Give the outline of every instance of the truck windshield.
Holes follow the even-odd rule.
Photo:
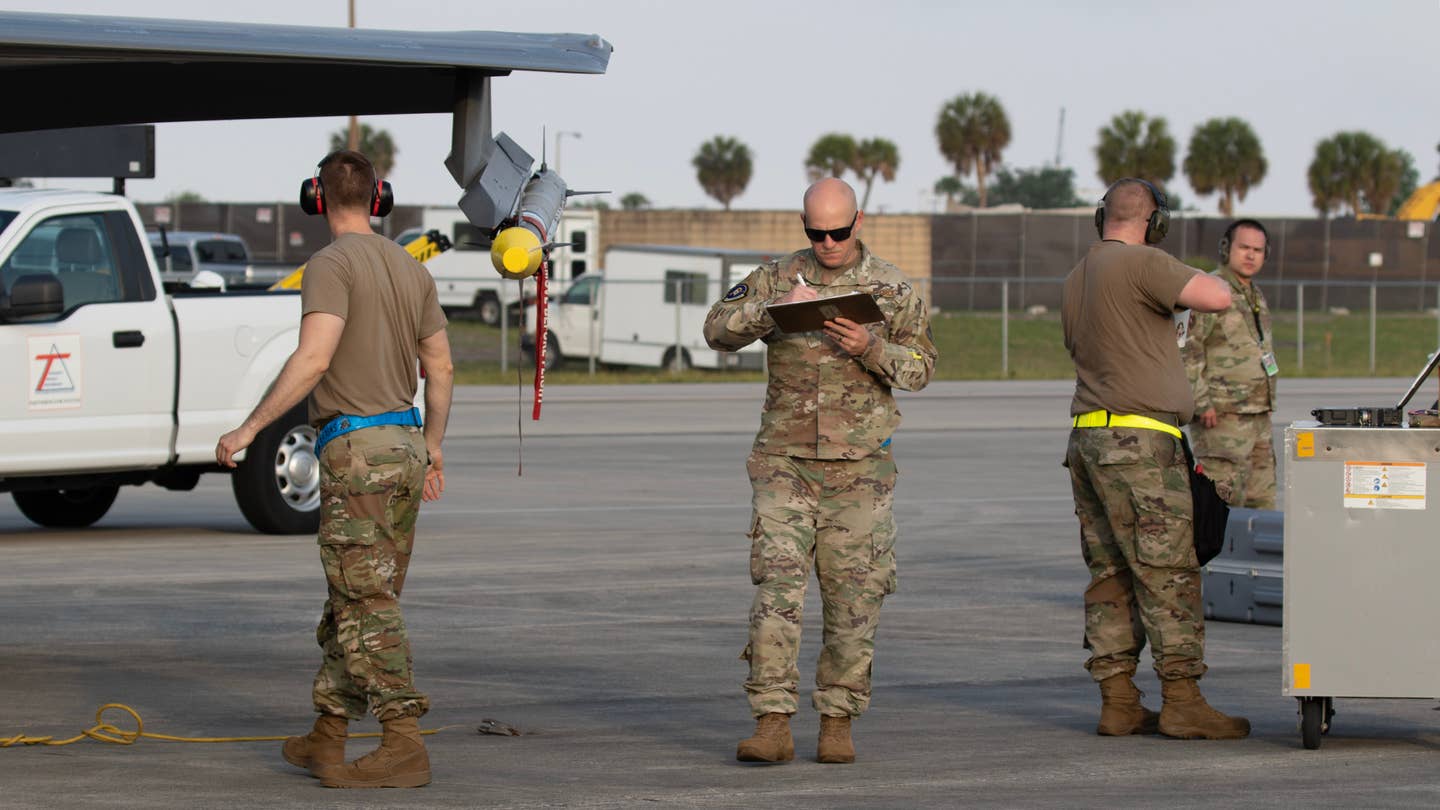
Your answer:
[[[12,211],[0,210],[0,233],[2,233],[17,216],[17,212]]]

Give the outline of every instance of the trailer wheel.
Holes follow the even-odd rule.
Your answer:
[[[41,526],[53,528],[82,528],[92,525],[107,513],[118,495],[118,486],[110,485],[74,489],[18,491],[12,493],[13,499],[19,509],[27,518]]]
[[[684,371],[692,367],[691,358],[688,351],[682,348],[677,359],[675,347],[670,347],[664,354],[662,360],[662,367],[671,371],[678,372]]]
[[[1320,748],[1322,735],[1328,734],[1330,718],[1334,716],[1330,698],[1309,697],[1300,699],[1301,731],[1302,743],[1305,749],[1314,750]]]
[[[247,521],[258,531],[269,534],[306,534],[318,531],[320,512],[320,479],[319,460],[315,452],[316,432],[307,422],[305,406],[303,402],[260,433],[248,449],[247,457],[232,474],[232,487],[237,504]]]
[[[480,322],[488,326],[499,326],[504,311],[495,293],[483,292],[477,294],[474,304],[474,310]]]
[[[553,332],[547,332],[547,337],[545,349],[545,371],[552,371],[564,361],[564,356],[560,349],[558,341]],[[522,349],[521,355],[527,366],[533,367],[535,360],[534,348]]]

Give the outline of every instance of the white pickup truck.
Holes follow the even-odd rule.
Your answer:
[[[152,482],[171,490],[191,490],[203,472],[227,472],[216,464],[213,451],[220,435],[239,424],[272,384],[298,340],[300,301],[297,292],[165,293],[139,215],[125,198],[100,193],[0,189],[0,379],[6,380],[0,400],[0,492],[9,491],[23,514],[45,527],[82,527],[98,521],[112,505],[120,485]],[[314,431],[307,423],[303,403],[257,437],[231,478],[237,502],[246,519],[262,533],[315,532],[319,516],[319,475]]]

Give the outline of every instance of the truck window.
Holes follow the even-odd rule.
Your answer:
[[[63,289],[65,314],[82,304],[111,302],[122,299],[120,278],[113,245],[105,227],[101,213],[53,216],[36,225],[22,240],[0,268],[0,275],[7,294],[20,276],[37,273],[47,273],[57,276]]]
[[[15,218],[18,212],[0,210],[0,232],[3,232]]]
[[[665,277],[664,303],[676,303],[678,294],[680,302],[686,304],[704,304],[708,302],[708,298],[706,294],[706,274],[675,270],[666,270]]]
[[[195,242],[195,250],[199,261],[205,263],[247,263],[248,259],[244,244],[233,240],[204,240]]]
[[[145,257],[143,244],[127,213],[120,211],[108,211],[103,216],[115,257],[118,259],[119,277],[121,289],[121,299],[127,301],[146,301],[156,299],[156,290],[153,277]]]
[[[193,266],[190,253],[185,246],[170,242],[170,271],[178,273],[187,273],[193,271]],[[166,260],[164,254],[165,247],[159,243],[152,242],[151,247],[157,265],[162,271],[166,270]]]
[[[594,292],[598,284],[598,279],[591,277],[577,282],[562,296],[561,303],[567,304],[592,305]]]

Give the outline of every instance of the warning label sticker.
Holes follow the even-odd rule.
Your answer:
[[[29,337],[27,341],[29,378],[28,401],[30,409],[47,409],[76,408],[81,406],[83,393],[81,339],[80,335],[45,335]]]
[[[1426,464],[1417,462],[1346,461],[1344,471],[1344,504],[1345,508],[1425,510],[1426,506]]]

